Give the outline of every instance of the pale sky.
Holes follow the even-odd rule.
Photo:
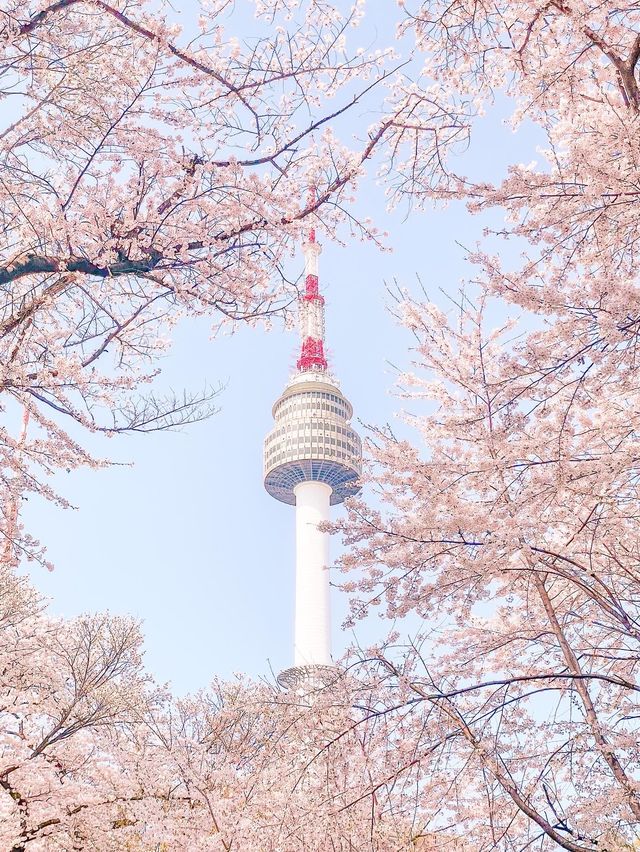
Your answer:
[[[262,486],[262,441],[271,427],[271,408],[294,366],[298,342],[294,332],[242,328],[233,336],[210,340],[210,323],[190,321],[178,328],[174,348],[164,361],[160,387],[201,389],[206,383],[226,385],[219,398],[220,412],[209,420],[177,432],[103,439],[83,435],[85,446],[122,464],[111,469],[78,471],[56,477],[55,485],[78,509],[64,510],[30,499],[24,517],[30,531],[46,543],[56,570],[50,574],[38,567],[27,567],[36,586],[50,599],[52,612],[69,616],[85,611],[104,610],[135,615],[143,621],[148,669],[161,682],[170,681],[178,694],[205,687],[213,676],[228,678],[236,672],[266,678],[293,663],[294,510],[270,498]],[[396,282],[417,293],[417,274],[434,302],[446,304],[440,289],[455,293],[465,275],[473,274],[461,245],[473,248],[488,220],[470,216],[461,204],[423,214],[386,214],[383,191],[368,185],[362,191],[356,208],[389,232],[390,253],[382,253],[371,243],[330,244],[321,233],[320,282],[327,301],[327,340],[331,366],[354,407],[354,423],[391,423],[403,404],[392,396],[395,365],[404,370],[410,362],[411,337],[387,314],[385,284]],[[502,122],[504,103],[480,122],[465,171],[487,179],[502,177],[506,159],[527,162],[535,157],[534,136],[528,128],[515,135]],[[338,658],[352,637],[339,629],[347,607],[341,594],[333,590],[334,656]],[[356,631],[364,645],[382,637],[388,626],[374,617]],[[288,270],[293,277],[303,271],[300,252]],[[338,552],[340,542],[332,541],[332,556]]]

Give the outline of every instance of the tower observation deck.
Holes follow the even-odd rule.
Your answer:
[[[305,246],[305,288],[298,303],[301,346],[296,371],[273,407],[274,427],[264,442],[264,485],[269,494],[278,500],[296,507],[296,574],[294,666],[279,674],[278,683],[288,688],[309,689],[335,679],[337,672],[331,659],[329,579],[329,535],[317,527],[330,519],[329,508],[358,492],[362,456],[361,439],[349,423],[354,410],[329,371],[324,349],[324,299],[319,292],[318,261],[321,249],[312,230]]]

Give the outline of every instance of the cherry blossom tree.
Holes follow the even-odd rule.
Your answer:
[[[50,617],[34,590],[5,566],[0,575],[0,627],[3,639],[0,655],[2,706],[0,713],[0,835],[3,848],[15,852],[90,849],[98,851],[173,849],[261,852],[328,849],[386,851],[412,849],[414,797],[398,784],[388,758],[387,731],[355,709],[360,686],[343,679],[332,688],[305,696],[286,694],[269,685],[248,682],[214,683],[210,689],[179,702],[155,686],[142,667],[140,630],[131,619],[99,615],[64,621]]]
[[[422,201],[450,197],[466,199],[472,213],[499,206],[507,212],[505,227],[491,239],[516,238],[524,252],[518,265],[480,247],[470,258],[478,267],[473,281],[444,311],[428,300],[401,296],[396,312],[415,337],[414,366],[399,382],[406,399],[428,401],[431,413],[410,418],[421,439],[416,447],[385,429],[372,432],[370,481],[382,496],[379,510],[353,502],[345,532],[352,548],[344,561],[354,620],[377,607],[393,622],[413,614],[424,626],[408,645],[397,635],[353,659],[381,706],[371,705],[403,731],[397,752],[399,777],[419,766],[426,825],[448,829],[474,850],[563,848],[575,852],[634,848],[640,819],[637,682],[639,625],[637,432],[638,228],[640,19],[635,5],[591,2],[486,3],[462,2],[415,4],[402,26],[425,55],[424,77],[450,111],[476,115],[498,94],[511,97],[513,122],[533,121],[548,140],[541,165],[504,164],[509,174],[498,186],[459,175],[444,149],[435,181],[431,161],[420,156],[393,162],[396,196]],[[496,296],[525,314],[497,328],[491,318]]]
[[[207,416],[213,410],[215,390],[165,397],[148,387],[157,374],[157,357],[169,344],[171,330],[181,316],[211,315],[213,323],[255,321],[283,312],[296,294],[295,283],[288,280],[283,267],[310,216],[330,230],[348,216],[345,205],[365,162],[384,134],[384,126],[353,151],[339,142],[333,124],[389,74],[385,53],[350,52],[345,34],[362,16],[358,4],[343,16],[330,4],[313,1],[297,25],[287,21],[289,10],[280,3],[257,4],[257,37],[242,42],[222,28],[229,0],[203,3],[184,33],[168,16],[172,10],[141,2],[74,0],[5,3],[0,11],[0,91],[4,107],[0,138],[0,338],[6,427],[2,434],[4,536],[11,541],[10,559],[39,552],[12,517],[18,495],[31,490],[54,499],[43,478],[52,471],[97,463],[81,448],[71,422],[109,434],[170,428]],[[29,435],[20,444],[8,426],[16,403],[30,415]],[[376,233],[366,222],[350,224],[369,237]]]
[[[243,681],[215,685],[208,691],[182,702],[162,737],[172,741],[171,756],[176,762],[176,771],[203,802],[200,833],[219,833],[223,849],[291,851],[298,850],[370,850],[377,852],[413,849],[416,838],[415,799],[411,785],[398,782],[388,757],[387,731],[356,707],[360,686],[343,679],[332,686],[306,695],[284,693],[270,686]],[[197,848],[197,832],[185,848]]]
[[[19,579],[5,566],[0,577],[0,622],[2,641],[0,736],[2,760],[0,771],[0,832],[3,848],[17,852],[28,849],[82,849],[91,825],[92,849],[126,848],[108,835],[119,824],[123,807],[138,807],[161,796],[159,777],[145,788],[135,780],[135,768],[147,759],[135,722],[142,718],[151,696],[146,695],[146,677],[141,670],[139,629],[130,620],[102,616],[84,617],[66,622],[48,617],[37,595],[24,578]]]

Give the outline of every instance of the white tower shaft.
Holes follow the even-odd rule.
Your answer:
[[[329,520],[331,488],[327,483],[316,481],[305,481],[297,485],[294,490],[296,503],[296,575],[295,608],[295,640],[294,657],[296,666],[328,666],[332,664],[331,655],[330,593],[329,580],[329,534],[318,529],[319,525]]]

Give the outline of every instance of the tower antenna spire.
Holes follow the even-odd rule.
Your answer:
[[[269,494],[278,500],[296,507],[296,571],[294,665],[281,673],[277,680],[283,687],[306,692],[335,680],[338,672],[332,661],[329,583],[329,535],[321,527],[330,519],[330,506],[338,504],[359,491],[358,478],[361,472],[362,451],[360,438],[350,424],[353,408],[329,372],[324,350],[324,299],[319,293],[318,258],[322,248],[316,240],[315,228],[311,228],[303,247],[305,263],[305,287],[299,299],[301,349],[296,371],[272,409],[275,423],[264,444],[264,485]]]
[[[301,341],[301,351],[297,363],[297,368],[300,372],[315,370],[327,371],[328,365],[325,354],[325,322],[324,318],[325,302],[319,291],[318,260],[322,249],[316,238],[315,227],[310,227],[307,241],[303,245],[305,264],[304,292],[299,299],[299,322]],[[310,187],[309,198],[312,203],[316,196],[316,187]]]

